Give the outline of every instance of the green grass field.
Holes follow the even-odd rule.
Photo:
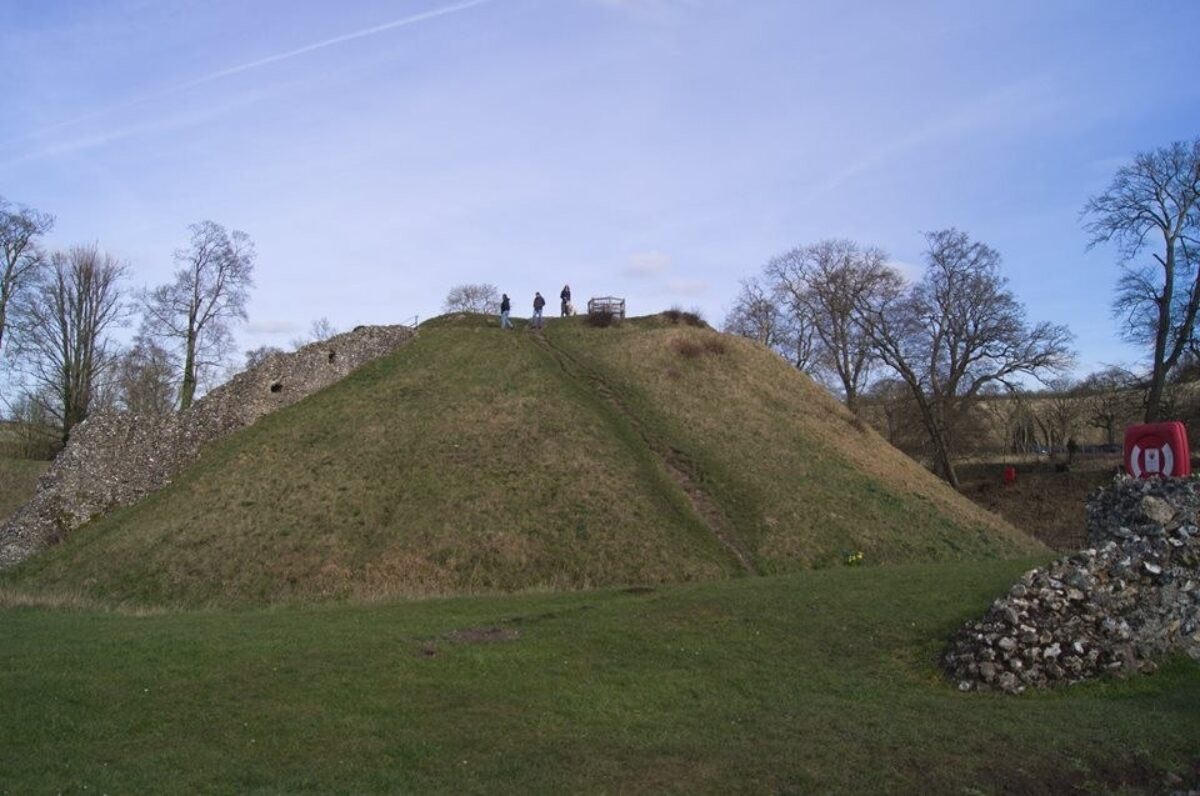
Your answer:
[[[654,317],[596,330],[577,321],[551,322],[543,334],[499,332],[492,319],[462,317],[429,321],[412,344],[212,447],[168,488],[84,528],[0,579],[0,794],[38,792],[904,792],[971,793],[1156,792],[1200,780],[1200,664],[1174,658],[1156,674],[1018,697],[960,692],[934,666],[945,638],[1002,592],[1047,549],[952,491],[855,420],[824,391],[758,346]],[[847,552],[862,550],[867,566],[844,566]],[[6,494],[28,494],[32,484],[11,479]]]
[[[943,641],[962,620],[980,613],[1031,561],[846,568],[644,590],[469,598],[404,603],[299,605],[266,609],[131,614],[7,605],[0,613],[0,793],[182,792],[910,792],[967,793],[1162,792],[1172,772],[1194,782],[1200,755],[1200,665],[1175,659],[1153,676],[1107,681],[1024,697],[963,693],[941,679],[933,663]]]

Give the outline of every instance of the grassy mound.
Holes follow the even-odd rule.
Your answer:
[[[316,597],[370,597],[536,589],[568,589],[615,583],[684,581],[834,564],[861,550],[867,563],[1010,556],[1042,548],[952,492],[848,415],[825,392],[762,348],[698,327],[673,325],[659,317],[594,329],[577,320],[550,322],[544,334],[499,330],[492,319],[459,316],[426,322],[415,342],[215,446],[175,483],[139,504],[92,523],[3,579],[11,586],[137,603],[257,602]]]
[[[1106,681],[1020,697],[958,692],[933,666],[945,637],[965,618],[979,614],[1030,562],[968,562],[822,571],[643,590],[469,598],[397,604],[294,606],[287,609],[126,614],[0,607],[0,763],[5,789],[14,793],[262,792],[965,793],[1160,793],[1200,786],[1200,664],[1177,658],[1152,676]]]
[[[0,523],[33,496],[38,478],[48,469],[48,462],[19,459],[0,458]]]
[[[841,563],[850,553],[863,552],[865,562],[883,563],[985,557],[1038,549],[1026,536],[966,499],[881,438],[826,391],[751,341],[653,317],[636,320],[606,334],[593,334],[579,324],[550,326],[546,337],[613,388],[663,446],[674,451],[692,467],[751,549],[762,572],[776,572]]]

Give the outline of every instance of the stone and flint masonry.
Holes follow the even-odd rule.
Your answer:
[[[408,343],[417,333],[413,326],[364,326],[292,352],[273,355],[207,394],[187,410],[164,416],[140,416],[121,413],[95,415],[73,429],[68,443],[39,483],[35,496],[0,528],[0,569],[11,567],[63,538],[92,519],[135,502],[170,483],[174,477],[198,459],[205,446],[342,379],[357,368]]]
[[[943,654],[942,665],[961,690],[994,689],[1017,694],[1028,688],[1077,682],[1107,673],[1151,672],[1157,668],[1155,660],[1177,649],[1200,661],[1200,530],[1197,526],[1200,509],[1200,477],[1139,480],[1119,475],[1111,486],[1097,490],[1087,502],[1088,548],[1025,574],[1004,597],[996,600],[982,619],[970,622],[958,631]]]

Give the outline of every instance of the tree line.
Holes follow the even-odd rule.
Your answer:
[[[130,267],[92,243],[48,251],[43,240],[54,229],[54,216],[0,199],[0,369],[0,384],[10,416],[34,431],[53,427],[57,440],[64,443],[72,428],[97,410],[113,408],[136,413],[163,413],[189,407],[203,387],[220,373],[233,354],[232,322],[245,319],[256,254],[250,236],[208,220],[190,225],[188,242],[173,252],[176,269],[170,282],[140,290],[130,287]],[[137,332],[130,345],[118,344],[114,332],[136,323]]]
[[[1025,309],[1001,274],[1001,257],[998,251],[955,228],[926,233],[922,276],[910,281],[879,248],[845,240],[825,240],[772,257],[759,274],[744,280],[725,320],[725,330],[757,340],[836,391],[853,411],[860,411],[865,392],[874,403],[884,403],[885,428],[918,427],[923,447],[938,474],[957,486],[954,458],[974,432],[981,399],[1024,393],[1029,382],[1044,384],[1050,396],[1073,395],[1071,407],[1088,405],[1112,443],[1119,418],[1127,418],[1134,395],[1146,423],[1183,411],[1169,399],[1170,386],[1190,370],[1200,373],[1200,345],[1196,333],[1200,292],[1200,144],[1200,138],[1141,153],[1117,171],[1106,191],[1088,200],[1080,214],[1090,247],[1113,244],[1120,274],[1112,309],[1123,338],[1148,349],[1144,368],[1107,368],[1067,388],[1062,380],[1073,363],[1072,334],[1061,324],[1027,321]],[[1064,423],[1034,418],[1045,439]]]

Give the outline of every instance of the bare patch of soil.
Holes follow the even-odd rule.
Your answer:
[[[1106,458],[1077,463],[1069,472],[1058,472],[1051,463],[1018,464],[1016,483],[1004,484],[1002,463],[971,465],[961,468],[962,494],[984,508],[999,514],[1012,524],[1054,549],[1062,551],[1078,549],[1086,544],[1085,513],[1084,504],[1087,497],[1093,490],[1110,482],[1119,458]]]
[[[487,627],[478,627],[451,631],[446,634],[446,638],[457,643],[470,644],[487,644],[514,641],[521,636],[520,630],[513,628]]]
[[[1067,766],[1049,767],[1044,766],[1028,768],[1020,765],[1005,765],[986,772],[985,781],[999,794],[1087,794],[1099,792],[1141,793],[1191,793],[1196,791],[1188,789],[1196,782],[1195,777],[1200,771],[1200,760],[1193,770],[1182,774],[1161,771],[1149,761],[1137,754],[1126,758],[1094,763],[1087,772]]]

